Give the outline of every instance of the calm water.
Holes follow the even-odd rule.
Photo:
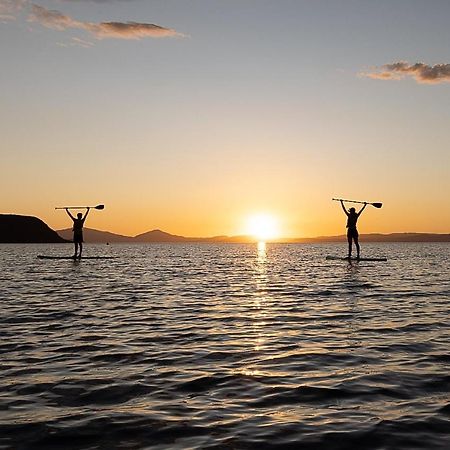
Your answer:
[[[388,256],[385,263],[325,261],[325,255],[345,253],[344,245],[145,245],[88,246],[85,255],[121,255],[118,260],[40,261],[36,254],[71,254],[71,245],[0,245],[0,353],[0,448],[109,449],[119,448],[240,449],[288,448],[325,449],[373,448],[388,449],[450,449],[450,319],[449,244],[368,244],[363,247],[364,256]]]

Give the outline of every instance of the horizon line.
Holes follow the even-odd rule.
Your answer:
[[[97,228],[84,227],[85,232],[88,230],[101,233],[108,233],[117,236],[133,239],[151,233],[158,232],[172,237],[192,240],[223,239],[246,239],[252,242],[281,243],[284,240],[308,240],[334,238],[338,238],[345,237],[345,234],[316,235],[317,236],[298,236],[292,237],[284,236],[276,238],[266,239],[259,239],[247,234],[228,235],[222,234],[207,236],[187,236],[180,234],[176,234],[165,231],[159,228],[155,228],[135,235],[130,235],[118,233],[111,231],[96,229]],[[360,236],[381,236],[404,235],[426,235],[445,236],[450,235],[450,231],[446,232],[412,231],[395,231],[386,233],[376,232],[360,233]],[[54,230],[57,232],[70,232],[73,230],[69,227],[67,228]]]

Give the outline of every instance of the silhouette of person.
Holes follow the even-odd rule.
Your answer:
[[[83,246],[83,229],[84,223],[89,212],[90,208],[88,207],[86,212],[83,218],[82,212],[77,214],[77,218],[73,217],[68,208],[65,209],[67,213],[73,221],[73,240],[75,248],[75,252],[73,256],[75,258],[81,258],[82,254]],[[78,252],[78,246],[79,248],[79,255]]]
[[[360,215],[366,207],[367,203],[365,201],[364,205],[358,213],[355,209],[356,208],[352,207],[347,211],[345,208],[343,201],[341,200],[340,202],[343,210],[347,217],[347,226],[346,224],[347,232],[347,238],[349,246],[348,253],[348,258],[351,258],[352,250],[352,241],[354,241],[357,251],[357,258],[360,259],[360,254],[359,235],[357,229],[357,222]]]

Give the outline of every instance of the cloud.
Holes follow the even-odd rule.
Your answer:
[[[93,46],[94,45],[93,43],[76,37],[72,37],[72,45],[75,46],[80,46],[85,48],[89,48]]]
[[[15,20],[18,12],[23,8],[26,3],[26,0],[0,0],[0,21],[4,21]]]
[[[386,64],[368,73],[360,73],[364,76],[375,79],[388,80],[399,80],[409,76],[414,78],[418,83],[427,84],[437,84],[446,82],[450,82],[450,64],[443,64],[429,65],[422,63],[411,64],[401,61],[390,64]]]
[[[85,24],[85,28],[99,38],[111,38],[134,39],[139,39],[147,37],[151,37],[155,38],[162,37],[166,37],[181,36],[181,34],[171,29],[152,24],[132,22],[104,22],[97,24]]]
[[[68,16],[64,15],[58,11],[54,10],[49,10],[43,7],[33,4],[31,12],[28,18],[28,22],[36,22],[46,27],[62,31],[69,28],[83,28],[83,23],[78,21],[74,20]]]
[[[67,29],[80,29],[88,31],[98,39],[108,38],[127,39],[158,38],[184,36],[172,29],[153,24],[133,22],[106,22],[96,23],[79,21],[74,19],[55,10],[49,10],[41,6],[33,4],[31,8],[31,12],[28,18],[29,21],[38,23],[48,28],[63,31]]]
[[[90,48],[94,46],[95,45],[91,42],[81,39],[74,37],[73,36],[69,42],[59,42],[56,44],[60,47],[64,47],[66,48],[73,47],[77,47]]]

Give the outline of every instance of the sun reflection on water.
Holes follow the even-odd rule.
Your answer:
[[[268,283],[267,272],[267,244],[263,241],[257,242],[256,253],[256,258],[254,266],[255,293],[254,300],[254,307],[252,308],[253,318],[253,335],[255,338],[254,349],[258,351],[262,349],[267,339],[264,335],[264,330],[266,326],[267,306],[267,287]]]
[[[262,241],[259,241],[257,245],[257,251],[258,263],[265,263],[265,262],[267,258],[267,253],[266,242]]]

